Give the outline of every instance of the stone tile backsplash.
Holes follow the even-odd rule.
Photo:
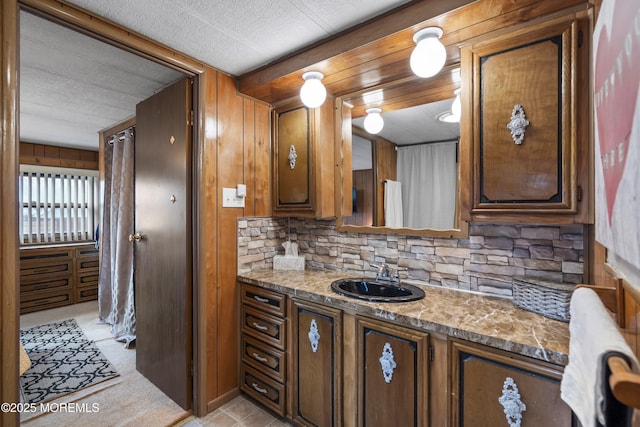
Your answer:
[[[337,270],[360,276],[376,276],[370,264],[385,263],[401,269],[401,277],[441,286],[508,296],[512,295],[512,277],[518,275],[564,283],[581,283],[583,279],[583,225],[470,224],[469,239],[452,239],[338,232],[335,220],[260,217],[262,218],[242,218],[238,220],[238,273],[245,273],[257,269],[272,268],[274,255],[285,253],[282,244],[288,239],[299,244],[299,254],[305,256],[307,269]]]

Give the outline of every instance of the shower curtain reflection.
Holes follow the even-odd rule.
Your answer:
[[[398,146],[397,163],[397,178],[402,184],[402,191],[404,222],[405,227],[416,228],[451,229],[455,228],[455,215],[457,187],[457,141],[432,143],[409,146]]]
[[[136,325],[134,299],[133,265],[133,244],[129,242],[128,235],[134,231],[134,128],[132,127],[106,139],[104,150],[105,173],[101,249],[101,257],[98,293],[99,319],[103,322],[111,325],[111,331],[115,339],[124,342],[127,349],[136,339]]]

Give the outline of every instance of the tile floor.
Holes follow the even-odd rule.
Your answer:
[[[255,404],[248,398],[241,395],[222,406],[206,416],[202,418],[193,418],[186,420],[178,426],[182,427],[284,427],[288,427],[292,425],[275,417],[270,413]]]

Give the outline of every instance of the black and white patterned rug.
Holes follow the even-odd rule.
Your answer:
[[[70,319],[59,322],[47,324],[20,331],[20,340],[33,365],[19,378],[26,403],[45,402],[69,393],[74,392],[109,379],[118,375],[111,363],[107,360],[93,342],[89,341],[74,319]]]

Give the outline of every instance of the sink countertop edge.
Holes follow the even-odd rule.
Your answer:
[[[568,363],[569,331],[568,323],[557,321],[516,307],[510,299],[428,285],[419,286],[426,292],[423,300],[400,303],[369,302],[339,295],[330,288],[334,280],[356,277],[349,273],[325,270],[283,271],[267,269],[238,274],[238,280],[291,296],[339,308],[348,312],[373,317],[433,333],[438,333],[564,366]]]

